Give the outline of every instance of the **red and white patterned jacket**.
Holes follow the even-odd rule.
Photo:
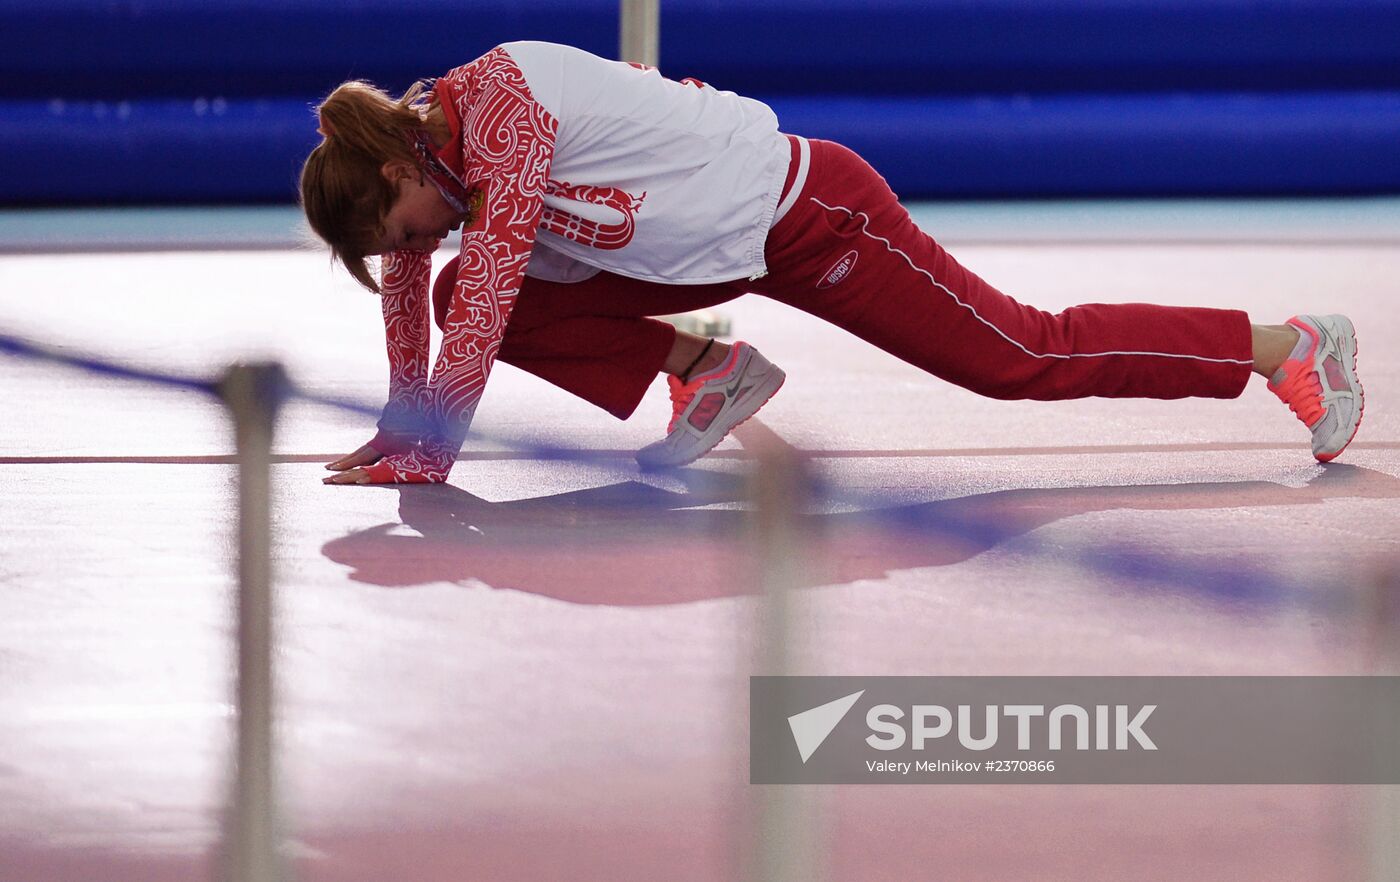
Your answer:
[[[459,268],[444,327],[443,346],[428,375],[430,253],[401,251],[386,255],[383,266],[383,310],[391,374],[389,402],[373,445],[387,456],[366,469],[375,483],[445,481],[479,403],[524,276],[574,283],[602,271],[674,284],[703,284],[763,274],[763,247],[775,213],[791,151],[767,105],[693,81],[672,82],[651,68],[606,60],[571,47],[535,42],[508,43],[440,78],[434,87],[453,136],[437,156],[466,186],[483,194],[481,217],[462,236]]]

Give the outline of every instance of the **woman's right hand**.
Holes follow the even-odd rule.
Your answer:
[[[357,450],[326,465],[327,470],[338,471],[344,471],[376,463],[382,458],[383,454],[367,443]]]

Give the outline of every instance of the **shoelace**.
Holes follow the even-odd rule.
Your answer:
[[[673,414],[667,429],[668,434],[673,430],[699,389],[703,385],[703,381],[699,380],[686,384],[674,376],[667,376],[669,393],[673,408]]]
[[[1288,377],[1275,390],[1275,394],[1286,403],[1291,411],[1301,420],[1310,427],[1324,417],[1323,394],[1320,379],[1316,370],[1305,370],[1301,363],[1297,363],[1298,370],[1289,373]]]

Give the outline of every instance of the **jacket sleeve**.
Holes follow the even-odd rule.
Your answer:
[[[445,320],[443,343],[428,386],[429,429],[416,449],[386,457],[366,470],[374,483],[445,482],[463,442],[495,360],[528,262],[541,212],[558,123],[532,96],[520,69],[505,51],[499,48],[446,77],[460,127],[467,183],[483,194],[482,221],[462,237],[459,266]]]
[[[431,275],[431,254],[424,252],[396,251],[386,256],[383,263],[382,304],[390,378],[388,401],[378,424],[378,433],[368,444],[382,455],[406,453],[420,440],[426,427],[425,414],[428,403],[428,385],[429,333],[427,307],[429,282]]]

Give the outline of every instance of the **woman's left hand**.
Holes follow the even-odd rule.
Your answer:
[[[384,484],[439,483],[445,482],[456,459],[457,447],[443,443],[428,441],[412,452],[384,457],[374,464],[350,469],[322,480],[327,484]]]

